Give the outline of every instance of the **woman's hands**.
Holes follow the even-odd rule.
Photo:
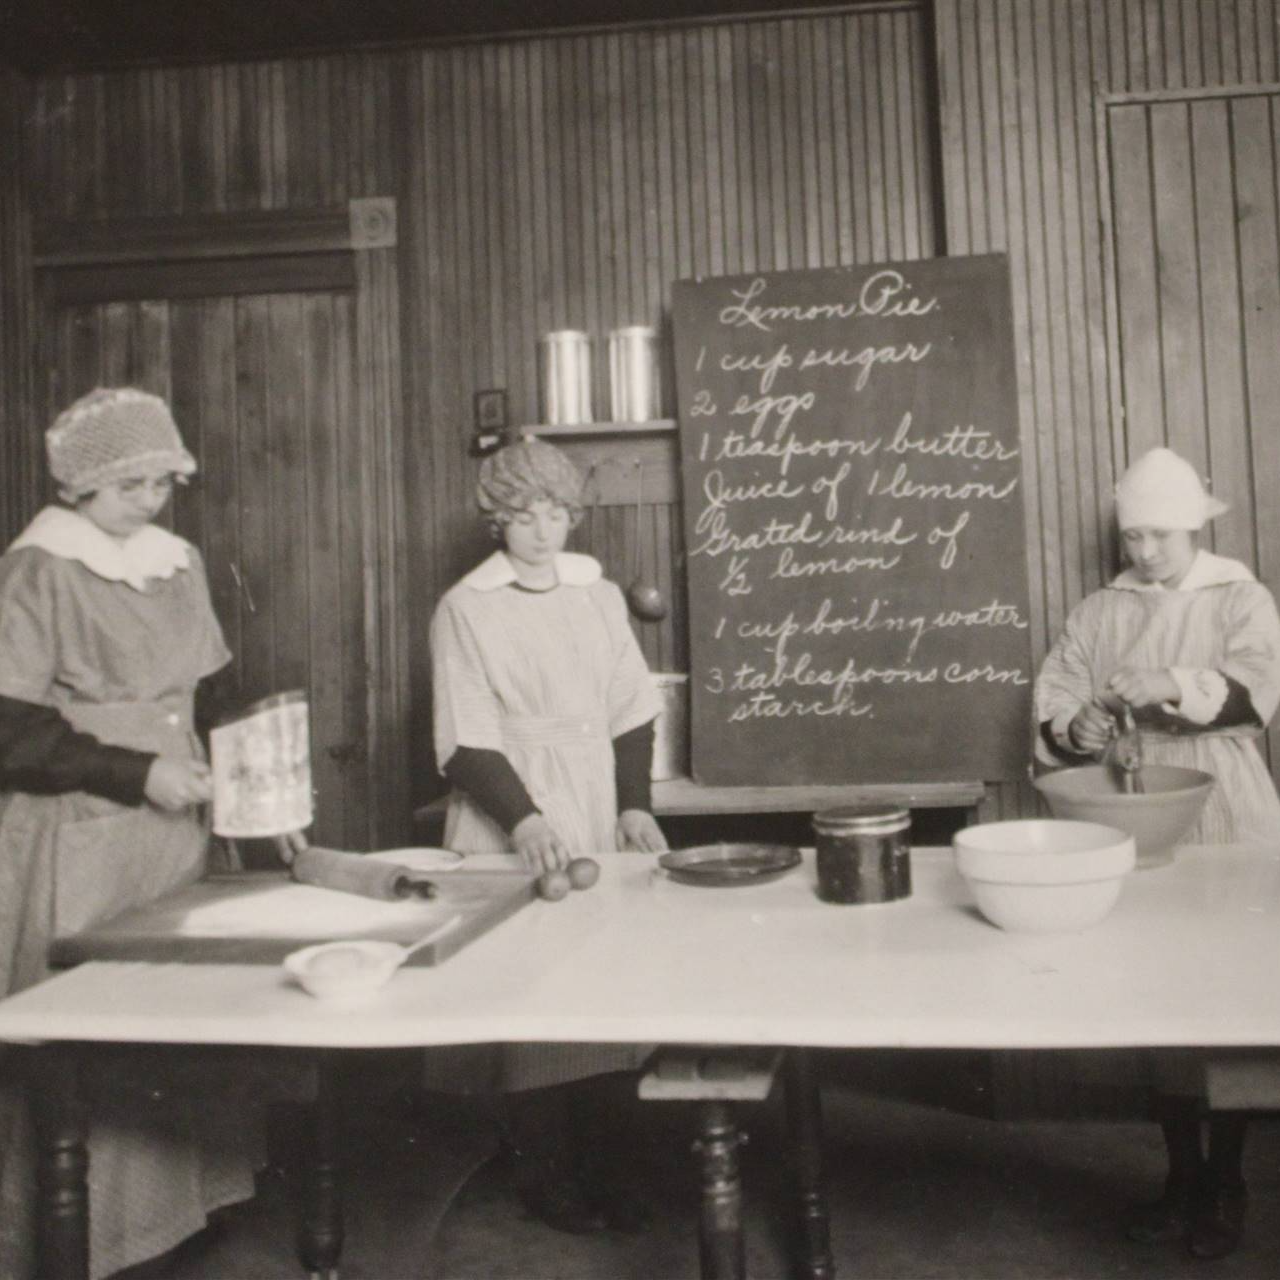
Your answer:
[[[1072,743],[1079,751],[1096,755],[1105,750],[1115,731],[1115,720],[1109,711],[1097,703],[1091,702],[1081,707],[1072,720],[1069,727],[1069,736]]]
[[[522,819],[511,832],[513,845],[527,869],[538,873],[564,867],[570,862],[570,852],[561,838],[543,814],[535,812]]]
[[[212,797],[212,776],[208,764],[194,759],[176,759],[157,756],[151,763],[144,785],[144,795],[155,807],[168,812],[178,812],[193,805],[209,801]]]
[[[1167,669],[1146,669],[1123,667],[1115,671],[1109,679],[1100,700],[1083,705],[1070,722],[1069,737],[1078,750],[1096,755],[1105,750],[1116,731],[1116,715],[1124,707],[1135,709],[1181,701],[1181,688]]]
[[[1107,691],[1134,709],[1168,702],[1177,703],[1181,697],[1181,688],[1167,669],[1140,669],[1129,667],[1121,667],[1111,676],[1107,684]]]
[[[616,841],[618,849],[622,851],[634,850],[657,853],[667,850],[668,844],[652,813],[637,809],[627,809],[619,815],[616,827]]]

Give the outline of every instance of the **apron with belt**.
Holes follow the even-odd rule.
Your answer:
[[[612,746],[605,721],[589,717],[505,716],[501,724],[503,750],[537,806],[569,848],[571,856],[607,856],[616,850],[617,807]],[[503,1045],[429,1051],[424,1082],[430,1087],[464,1091],[491,1089],[522,1090],[639,1067],[654,1049],[649,1045],[511,1043]],[[445,846],[464,853],[511,852],[510,837],[467,796],[455,791],[450,799],[445,836]]]

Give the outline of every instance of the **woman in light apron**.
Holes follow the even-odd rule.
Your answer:
[[[196,683],[225,665],[230,656],[212,609],[203,566],[195,548],[152,522],[169,500],[173,485],[197,469],[163,400],[139,390],[123,388],[92,392],[63,412],[46,435],[50,468],[64,504],[44,508],[0,560],[0,994],[15,993],[45,977],[48,943],[200,878],[206,865],[207,832],[199,806],[210,797],[209,771],[192,722]],[[252,1167],[242,1141],[202,1099],[127,1078],[139,1067],[136,1054],[127,1071],[87,1071],[91,1274],[97,1278],[165,1251],[205,1225],[208,1210],[253,1195]],[[17,1280],[32,1268],[31,1134],[17,1051],[0,1058],[0,1275]]]
[[[659,852],[667,845],[650,811],[649,779],[658,696],[630,627],[622,594],[591,557],[563,551],[570,530],[582,516],[581,477],[563,452],[538,440],[509,445],[483,462],[477,500],[502,547],[445,593],[431,626],[435,745],[439,767],[454,787],[447,814],[445,844],[465,854],[510,853],[535,872],[557,869],[576,856],[605,856],[621,848]],[[585,1193],[571,1139],[574,1126],[564,1113],[585,1091],[551,1087],[637,1067],[649,1049],[643,1046],[509,1045],[493,1059],[490,1083],[508,1096],[505,1110],[517,1159],[517,1186],[528,1208],[553,1227],[584,1232],[630,1218],[620,1195],[599,1206]]]
[[[1218,781],[1189,839],[1191,843],[1280,842],[1280,800],[1256,743],[1280,704],[1280,624],[1274,599],[1244,565],[1197,547],[1199,529],[1226,506],[1207,494],[1193,468],[1169,449],[1153,449],[1130,467],[1116,488],[1116,514],[1128,568],[1109,585],[1078,604],[1044,664],[1036,687],[1037,757],[1047,765],[1080,764],[1105,752],[1115,725],[1108,705],[1127,704],[1141,729],[1145,762],[1201,768]],[[1234,1251],[1241,1233],[1246,1197],[1241,1165],[1246,1119],[1242,1113],[1217,1113],[1209,1116],[1207,1153],[1200,1146],[1205,1080],[1201,1053],[1151,1053],[1151,1080],[1170,1162],[1164,1193],[1155,1202],[1134,1207],[1126,1227],[1131,1238],[1144,1242],[1185,1238],[1192,1255],[1211,1259]]]

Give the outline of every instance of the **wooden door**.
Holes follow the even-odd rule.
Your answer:
[[[1115,324],[1113,399],[1120,466],[1155,445],[1166,444],[1192,461],[1231,510],[1208,526],[1209,543],[1217,552],[1243,560],[1280,597],[1280,469],[1280,219],[1277,154],[1280,137],[1280,92],[1254,89],[1119,99],[1105,104],[1110,191],[1112,308]],[[1269,732],[1273,772],[1280,772],[1280,727]]]
[[[297,687],[309,696],[316,817],[311,837],[320,844],[355,849],[385,846],[401,838],[407,826],[406,789],[402,753],[387,746],[397,740],[396,705],[383,696],[382,668],[398,603],[378,565],[395,551],[378,534],[387,498],[387,452],[370,426],[366,368],[387,366],[361,356],[361,344],[373,340],[353,253],[287,260],[248,253],[229,260],[186,258],[95,266],[65,263],[50,269],[46,283],[44,357],[49,416],[78,395],[99,385],[135,384],[166,397],[200,469],[189,486],[178,488],[168,519],[205,557],[215,607],[234,655],[233,695],[241,703]]]

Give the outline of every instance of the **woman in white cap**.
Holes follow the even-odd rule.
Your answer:
[[[465,854],[514,853],[534,872],[562,869],[573,858],[626,849],[657,852],[667,844],[649,808],[653,723],[661,705],[629,622],[623,595],[593,557],[564,551],[569,532],[582,515],[582,478],[564,452],[543,441],[527,438],[484,459],[477,487],[478,504],[500,548],[445,593],[431,625],[436,757],[452,788],[444,843]],[[626,1074],[580,1089],[573,1082],[636,1069],[649,1050],[638,1046],[511,1045],[490,1064],[490,1084],[502,1093],[518,1192],[530,1212],[560,1230],[583,1233],[609,1225],[621,1230],[641,1229],[646,1215],[630,1188],[611,1181],[608,1165],[582,1177],[590,1142],[580,1141],[587,1113],[608,1105],[609,1086],[627,1085]]]
[[[1078,764],[1105,752],[1117,728],[1111,708],[1127,704],[1143,734],[1144,761],[1194,767],[1212,774],[1218,781],[1189,840],[1203,844],[1280,839],[1280,800],[1256,743],[1280,704],[1280,621],[1272,595],[1241,562],[1215,555],[1198,545],[1200,529],[1227,507],[1207,493],[1194,467],[1165,447],[1144,454],[1125,472],[1116,489],[1116,516],[1127,567],[1109,586],[1090,595],[1071,612],[1063,632],[1044,662],[1035,691],[1038,760],[1049,765]],[[1185,1237],[1195,1257],[1220,1257],[1234,1250],[1239,1239],[1247,1196],[1240,1170],[1246,1120],[1242,1113],[1211,1114],[1207,1154],[1200,1147],[1205,1075],[1199,1054],[1151,1054],[1156,1111],[1168,1149],[1169,1169],[1163,1196],[1132,1211],[1126,1230],[1133,1239],[1148,1242]]]
[[[49,467],[64,504],[42,509],[0,560],[0,996],[21,990],[45,977],[48,943],[199,878],[206,867],[207,832],[199,806],[211,797],[209,771],[192,720],[196,684],[231,658],[212,608],[201,557],[189,543],[153,523],[178,483],[197,470],[163,399],[131,387],[93,391],[64,410],[46,434]],[[163,1252],[205,1225],[207,1210],[253,1194],[251,1164],[220,1151],[214,1164],[191,1134],[194,1123],[214,1122],[213,1110],[154,1089],[120,1087],[120,1074],[90,1073],[90,1268],[96,1278]],[[30,1122],[19,1086],[3,1078],[14,1066],[11,1055],[0,1067],[0,1270],[10,1280],[31,1274]]]

